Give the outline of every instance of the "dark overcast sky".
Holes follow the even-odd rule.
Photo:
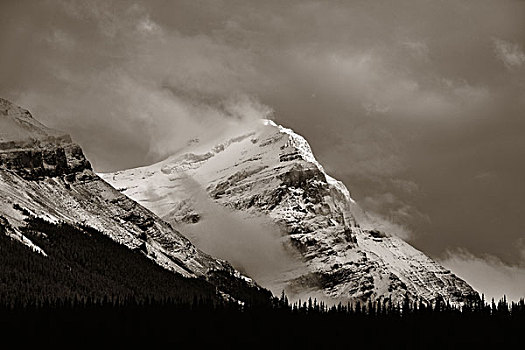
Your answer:
[[[2,1],[0,5],[0,95],[30,109],[44,124],[67,131],[82,145],[97,171],[108,171],[152,163],[165,157],[192,138],[235,118],[248,119],[263,117],[273,111],[273,119],[305,135],[328,172],[346,183],[354,197],[368,210],[393,223],[390,228],[489,294],[501,292],[493,284],[504,285],[509,295],[525,294],[525,6],[525,1],[199,1]]]

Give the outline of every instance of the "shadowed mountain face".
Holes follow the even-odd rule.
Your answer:
[[[81,224],[101,232],[126,247],[140,251],[151,260],[166,269],[190,278],[203,278],[219,286],[219,290],[228,294],[227,285],[264,292],[249,278],[242,275],[227,262],[215,259],[196,248],[181,234],[151,212],[116,190],[93,172],[80,147],[72,142],[69,136],[46,127],[34,119],[29,112],[0,98],[0,218],[4,234],[32,248],[43,255],[48,255],[45,249],[34,242],[24,232],[28,217],[37,217],[56,224],[63,222],[73,225]]]
[[[399,301],[406,296],[431,300],[442,297],[453,302],[461,302],[469,298],[477,297],[477,293],[465,282],[402,240],[385,232],[378,231],[353,199],[344,184],[330,177],[316,160],[307,141],[299,135],[270,121],[265,120],[244,130],[233,131],[215,140],[195,140],[187,148],[159,163],[150,166],[100,175],[109,183],[185,232],[189,232],[191,240],[199,247],[205,247],[211,253],[230,260],[239,268],[243,268],[265,286],[276,291],[284,289],[295,298],[313,295],[329,300],[366,300],[372,298],[392,298]],[[226,217],[233,221],[259,224],[258,234],[267,237],[262,241],[249,230],[233,237],[229,229],[220,230]],[[280,266],[260,274],[253,269],[252,259],[266,250],[270,258],[260,261],[268,266],[277,259],[293,261],[288,268]],[[259,244],[270,240],[278,242],[283,249],[279,250],[269,244]],[[241,250],[254,251],[249,255],[238,254]],[[234,239],[243,244],[223,244]],[[210,234],[209,229],[214,227],[218,229]],[[270,224],[260,225],[261,220]]]

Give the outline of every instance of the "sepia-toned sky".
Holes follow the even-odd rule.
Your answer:
[[[443,263],[488,296],[525,296],[525,49],[525,1],[430,1],[426,0],[396,1],[222,1],[218,0],[140,1],[1,1],[0,6],[0,95],[31,110],[44,124],[66,131],[83,147],[97,171],[109,171],[153,163],[182,147],[188,140],[235,121],[241,122],[269,116],[306,137],[326,171],[344,182],[361,205],[376,217],[378,223]]]

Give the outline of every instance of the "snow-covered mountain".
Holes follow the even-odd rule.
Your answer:
[[[478,295],[468,284],[401,239],[375,229],[369,223],[366,215],[352,198],[344,184],[329,176],[316,160],[308,143],[302,136],[269,120],[263,121],[228,132],[215,140],[192,140],[187,147],[163,161],[149,166],[100,175],[107,181],[121,191],[185,232],[193,232],[191,239],[198,246],[208,246],[206,240],[213,239],[215,245],[232,237],[213,237],[204,235],[204,230],[213,229],[214,223],[206,225],[206,220],[214,220],[213,206],[202,204],[201,192],[212,205],[220,206],[224,215],[236,215],[246,221],[267,219],[279,228],[282,237],[271,237],[284,245],[283,253],[299,258],[300,266],[276,272],[260,284],[273,289],[283,288],[293,297],[314,295],[333,300],[361,300],[384,297],[399,301],[407,294],[413,299],[418,298],[432,300],[439,296],[452,302],[459,302]],[[237,263],[241,269],[248,257],[241,257]],[[257,248],[245,246],[230,249],[251,249],[255,252]],[[222,251],[224,258],[233,252]],[[250,238],[255,246],[258,240]]]
[[[183,276],[205,278],[213,284],[236,285],[259,289],[255,282],[237,271],[226,261],[215,259],[199,250],[169,224],[150,211],[115,189],[94,173],[89,162],[78,145],[74,144],[68,135],[46,127],[34,119],[28,111],[16,106],[8,101],[0,98],[0,223],[4,232],[13,238],[31,247],[37,252],[46,255],[47,253],[24,236],[22,228],[26,225],[25,219],[29,216],[36,216],[53,223],[64,222],[72,224],[89,226],[109,236],[114,240],[130,248],[139,250],[156,263]]]

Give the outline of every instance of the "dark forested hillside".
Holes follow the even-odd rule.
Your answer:
[[[15,304],[31,304],[57,300],[97,301],[108,300],[118,303],[130,298],[139,303],[149,300],[164,300],[171,299],[183,302],[192,302],[195,298],[213,301],[219,300],[214,286],[204,280],[184,278],[159,266],[138,251],[132,251],[93,229],[85,227],[81,228],[66,224],[55,225],[36,218],[28,219],[28,225],[24,232],[32,241],[43,249],[47,256],[38,253],[0,233],[0,303],[4,305]]]

